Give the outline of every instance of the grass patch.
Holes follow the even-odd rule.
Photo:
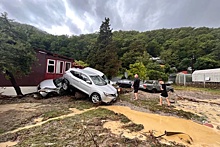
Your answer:
[[[0,134],[4,133],[6,131],[4,129],[0,128]]]
[[[67,114],[67,112],[66,111],[56,110],[53,110],[45,112],[42,116],[44,119],[42,120],[45,120],[56,117]]]
[[[179,90],[190,91],[197,91],[208,92],[213,94],[217,94],[220,95],[220,90],[219,89],[207,88],[202,88],[194,87],[186,86],[172,85],[173,86],[175,90]]]
[[[140,131],[144,129],[144,126],[142,124],[128,123],[130,124],[126,124],[121,127],[124,129],[128,129],[132,132],[136,132]]]
[[[80,115],[81,116],[84,118],[86,117],[86,119],[90,119],[96,117],[98,117],[103,119],[118,120],[116,121],[120,120],[123,123],[127,123],[131,121],[131,120],[126,117],[125,115],[118,113],[116,113],[107,109],[103,108],[99,108],[94,110],[88,111]]]
[[[69,104],[69,108],[75,108],[81,110],[88,109],[94,107],[94,104],[88,100],[86,99],[84,100],[71,100],[71,104]]]

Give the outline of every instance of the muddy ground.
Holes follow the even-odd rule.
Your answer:
[[[161,132],[155,133],[149,128],[146,130],[146,124],[142,124],[134,123],[134,119],[119,112],[114,112],[114,106],[121,106],[128,107],[135,111],[164,116],[179,118],[195,122],[203,127],[215,132],[219,135],[220,131],[220,95],[207,92],[197,91],[189,91],[177,90],[169,95],[172,103],[170,108],[164,103],[163,107],[158,105],[159,101],[159,94],[150,93],[142,91],[139,92],[139,100],[135,101],[132,99],[134,94],[130,92],[121,94],[117,102],[111,105],[94,105],[84,96],[80,94],[75,97],[71,95],[63,96],[58,96],[45,99],[34,98],[33,94],[20,99],[14,97],[0,96],[0,147],[12,145],[19,146],[74,146],[187,146],[202,145],[200,144],[194,144],[193,140],[189,139],[184,142],[180,140],[169,140],[169,138],[157,137]],[[111,122],[118,122],[123,123],[115,130],[121,130],[121,132],[116,133],[108,127],[106,127],[106,122],[110,122],[110,126],[117,124],[111,124]],[[136,136],[132,134],[145,129],[145,131]],[[220,140],[214,141],[216,143],[212,145],[220,146]],[[127,131],[132,133],[126,137],[125,132]],[[108,111],[108,107],[112,107]]]

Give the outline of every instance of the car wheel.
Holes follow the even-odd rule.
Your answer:
[[[68,90],[69,86],[69,81],[65,79],[64,78],[62,85],[62,89],[66,91]]]
[[[169,92],[174,92],[174,90],[172,89],[170,89]]]
[[[91,96],[91,101],[95,104],[101,102],[101,98],[99,94],[97,93],[93,93]]]
[[[152,93],[156,93],[158,91],[156,89],[152,89]]]

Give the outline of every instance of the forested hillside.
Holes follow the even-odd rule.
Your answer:
[[[167,29],[162,29],[143,32],[133,31],[116,31],[112,30],[112,36],[111,47],[114,47],[114,51],[116,52],[121,65],[118,72],[121,73],[132,68],[130,67],[136,63],[142,63],[148,72],[148,78],[150,75],[150,70],[154,70],[153,75],[155,75],[155,71],[164,72],[162,73],[168,74],[176,71],[187,70],[187,68],[193,66],[193,70],[199,69],[220,68],[220,28],[210,28],[202,27],[200,28],[184,27],[183,28]],[[100,33],[85,34],[77,36],[70,36],[64,35],[58,36],[52,35],[36,29],[36,28],[31,31],[31,27],[25,24],[22,28],[29,28],[29,36],[28,41],[33,48],[39,48],[43,49],[79,60],[83,61],[90,65],[91,51],[95,48],[97,48],[97,39]],[[159,63],[148,59],[152,57],[160,57]],[[157,63],[164,64],[163,68]],[[99,58],[99,55],[97,56],[93,58]]]

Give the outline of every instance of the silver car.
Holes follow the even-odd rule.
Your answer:
[[[62,94],[67,88],[65,84],[63,86],[63,78],[59,78],[55,79],[48,79],[41,82],[37,87],[37,91],[42,97],[46,97],[50,95],[55,95],[53,94],[57,95]]]
[[[90,71],[85,70],[76,68],[71,68],[67,71],[66,71],[64,75],[63,75],[66,86],[63,86],[68,88],[73,87],[79,90],[88,95],[93,103],[100,103],[98,102],[110,103],[116,101],[117,97],[118,96],[117,91],[113,86],[109,84],[102,78],[97,74]]]

